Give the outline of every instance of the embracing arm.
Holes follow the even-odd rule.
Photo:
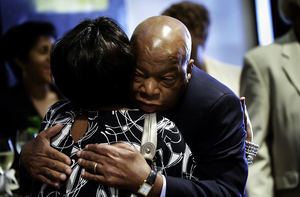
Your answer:
[[[246,135],[243,124],[243,115],[240,102],[237,97],[229,96],[224,96],[214,107],[208,114],[206,132],[199,138],[199,142],[193,153],[198,166],[189,172],[193,177],[197,177],[198,181],[166,176],[167,187],[166,192],[166,196],[232,196],[244,195],[245,186],[247,177],[247,164],[245,160],[244,145]],[[91,172],[93,172],[95,164],[97,161],[96,173],[92,173],[86,172],[82,174],[83,178],[103,183],[121,189],[125,188],[132,191],[137,191],[138,187],[148,175],[150,170],[144,159],[135,148],[125,144],[117,144],[110,145],[88,145],[85,151],[78,152],[79,160],[79,164]],[[155,183],[155,187],[151,196],[159,196],[162,183]],[[196,138],[198,139],[196,135],[188,137]]]
[[[96,174],[86,172],[82,174],[83,178],[100,182],[110,186],[122,189],[126,188],[127,189],[136,192],[139,187],[149,174],[150,168],[141,155],[135,148],[129,145],[119,143],[112,145],[89,145],[86,150],[82,152],[78,152],[80,158],[79,162],[85,169],[89,169],[92,173],[96,162],[97,162],[96,170]],[[225,156],[225,161],[223,162],[224,158],[216,158],[216,161],[208,162],[206,166],[207,158],[202,166],[207,168],[211,166],[216,168],[209,171],[217,171],[210,174],[217,177],[210,179],[212,180],[201,181],[201,178],[206,179],[198,168],[193,175],[198,177],[200,181],[185,180],[179,178],[167,177],[167,188],[181,188],[182,196],[187,193],[191,196],[209,196],[208,191],[212,191],[219,195],[216,196],[225,196],[230,193],[227,190],[226,186],[218,183],[218,177],[225,171],[220,171],[220,168],[226,170],[226,164],[228,169],[235,168],[236,162],[235,154],[227,154],[232,156],[233,160],[220,153],[220,157]],[[222,137],[226,138],[231,141],[233,140],[233,144],[228,144],[228,148],[232,148],[232,152],[237,152],[231,145],[240,147],[241,143],[243,143],[243,127],[241,127],[239,133],[242,135],[235,139],[227,135],[223,135],[219,136],[216,142],[219,140],[223,145]],[[160,192],[162,188],[162,176],[158,175],[153,189],[150,194],[150,196],[160,196]],[[54,179],[58,181],[60,176],[66,171],[64,162],[63,161],[61,168],[56,167],[56,170],[47,175],[53,174],[54,177],[45,179],[45,181]],[[239,174],[236,178],[231,178],[237,180],[237,183],[244,181],[243,176],[245,174],[244,169],[237,165],[237,170]],[[222,109],[225,112],[219,113],[219,119],[225,118],[226,113],[228,113],[228,109]],[[220,109],[218,103],[215,108],[209,115],[215,117],[215,113]],[[241,164],[241,160],[244,162],[242,150],[238,155],[241,156],[238,163],[244,166],[244,163]],[[50,146],[46,139],[46,142],[41,150],[47,150]],[[229,174],[229,177],[236,176],[235,172]],[[167,196],[172,196],[172,192],[167,192]],[[221,147],[221,153],[225,147],[226,149],[226,142],[224,147]],[[241,109],[239,102],[237,102],[238,109]],[[43,144],[43,140],[39,140],[38,143]],[[197,188],[194,190],[188,190],[192,187]],[[55,165],[60,166],[59,162],[57,161]],[[219,129],[211,128],[211,129],[215,131]],[[33,166],[32,161],[28,165]],[[40,165],[39,170],[44,165]],[[54,152],[50,155],[56,155]],[[54,173],[60,173],[55,176]],[[218,122],[219,120],[217,119],[214,121]],[[237,122],[241,122],[239,118]],[[39,135],[43,134],[43,130]],[[225,174],[223,179],[226,179]],[[200,155],[200,162],[202,159]],[[44,172],[37,172],[41,174]],[[37,164],[41,164],[39,161]],[[219,133],[224,134],[224,132]],[[178,193],[174,195],[177,196]],[[212,134],[211,137],[215,134]]]
[[[254,142],[260,146],[258,153],[254,161],[253,165],[250,166],[250,171],[248,180],[247,185],[247,193],[249,197],[268,196],[273,196],[273,187],[274,181],[271,174],[271,168],[270,157],[268,148],[266,140],[268,134],[267,131],[268,123],[269,119],[270,103],[269,104],[270,99],[268,95],[269,90],[268,89],[267,79],[263,76],[259,67],[250,55],[246,55],[244,59],[244,65],[242,73],[241,82],[241,94],[247,98],[247,103],[249,115],[251,118],[254,134]]]
[[[139,187],[148,176],[151,170],[149,166],[146,161],[140,153],[134,146],[122,143],[116,143],[111,145],[97,144],[90,144],[85,147],[85,151],[80,151],[76,153],[79,158],[78,163],[85,168],[89,170],[89,172],[86,171],[81,174],[83,178],[94,181],[113,187],[120,189],[125,189],[134,192],[138,191]],[[163,181],[162,176],[158,173],[153,187],[148,196],[151,197],[159,197],[162,189]],[[96,168],[94,168],[96,163],[97,163]]]
[[[246,137],[245,141],[250,142],[252,143],[253,141],[253,134],[252,125],[248,112],[245,101],[246,99],[245,97],[241,97],[240,100],[241,101],[244,113],[244,119],[245,129],[247,133],[247,137]]]
[[[20,156],[20,163],[21,169],[30,175],[34,180],[42,182],[57,187],[59,186],[60,182],[65,180],[67,175],[71,173],[70,162],[71,164],[70,158],[54,149],[50,145],[50,138],[61,130],[62,126],[61,124],[56,124],[58,125],[53,126],[39,133],[37,137],[23,147]]]

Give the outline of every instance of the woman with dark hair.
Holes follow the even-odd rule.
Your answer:
[[[17,84],[6,92],[0,97],[1,123],[2,127],[0,137],[10,137],[15,145],[17,135],[24,133],[33,136],[38,133],[42,120],[44,117],[48,108],[62,97],[52,84],[52,80],[50,66],[50,47],[56,37],[55,33],[55,29],[52,24],[45,22],[39,22],[32,21],[11,27],[3,36],[1,42],[1,54],[9,65],[17,79]],[[20,146],[16,146],[15,158],[13,166],[14,169],[18,169]]]
[[[150,115],[136,109],[129,109],[127,100],[130,86],[135,69],[134,56],[128,38],[123,30],[111,18],[101,17],[92,20],[85,20],[68,32],[54,44],[51,50],[51,67],[55,83],[59,90],[68,99],[59,101],[49,108],[42,124],[41,131],[62,122],[62,130],[51,139],[51,146],[71,158],[72,173],[56,187],[41,183],[35,182],[31,196],[126,196],[127,191],[119,190],[96,182],[83,179],[82,174],[87,172],[78,162],[77,152],[84,149],[87,144],[111,144],[119,142],[131,144],[134,151],[141,149],[141,143],[146,120]],[[164,178],[161,174],[168,174],[179,177],[185,177],[185,172],[183,164],[185,152],[188,151],[181,135],[174,123],[169,120],[154,113],[150,116],[155,117],[157,137],[157,147],[153,153],[153,162],[146,171],[145,177],[151,176],[153,182],[162,184]],[[100,164],[93,162],[93,173],[97,174]],[[137,176],[135,181],[144,184]],[[136,192],[138,188],[134,188],[131,192]],[[150,192],[161,192],[156,190]]]
[[[26,130],[33,133],[37,133],[39,129],[41,122],[44,117],[49,106],[56,102],[62,97],[53,86],[50,67],[50,48],[55,38],[55,30],[52,24],[44,22],[27,22],[20,25],[14,26],[6,32],[2,39],[1,52],[3,56],[13,71],[18,81],[18,83],[6,93],[1,99],[1,107],[2,115],[6,115],[1,119],[1,123],[5,123],[4,128],[1,133],[1,137],[8,136],[14,139],[16,132]]]

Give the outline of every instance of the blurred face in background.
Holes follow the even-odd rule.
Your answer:
[[[50,48],[54,40],[53,38],[45,35],[38,37],[36,43],[30,50],[28,56],[28,61],[20,63],[20,65],[23,71],[23,78],[26,79],[32,80],[37,83],[48,84],[52,84],[52,79],[50,67]]]

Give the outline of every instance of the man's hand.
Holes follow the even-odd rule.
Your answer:
[[[245,97],[241,97],[240,100],[241,101],[244,112],[244,117],[245,129],[247,133],[247,136],[245,140],[249,142],[253,142],[253,133],[252,126],[248,113],[247,108],[245,102]]]
[[[37,137],[23,147],[20,156],[20,163],[23,169],[25,169],[34,180],[42,182],[52,186],[58,187],[61,181],[66,180],[66,174],[71,174],[71,166],[70,168],[71,161],[69,157],[62,153],[54,149],[50,145],[50,138],[60,131],[62,127],[60,123],[43,131],[39,133]]]
[[[83,178],[94,181],[99,182],[106,185],[120,189],[126,189],[135,192],[139,189],[139,187],[148,176],[151,169],[143,157],[139,152],[134,146],[122,143],[116,143],[112,145],[101,145],[91,144],[86,146],[86,150],[77,152],[77,156],[79,157],[78,163],[90,172],[85,171],[82,175]],[[97,163],[96,168],[94,168],[96,163]]]

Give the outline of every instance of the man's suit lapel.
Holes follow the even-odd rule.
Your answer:
[[[283,45],[282,53],[283,59],[282,66],[283,70],[297,91],[300,96],[300,46],[298,42],[296,41],[295,36],[293,33],[291,33],[289,39],[290,37],[290,41]]]

